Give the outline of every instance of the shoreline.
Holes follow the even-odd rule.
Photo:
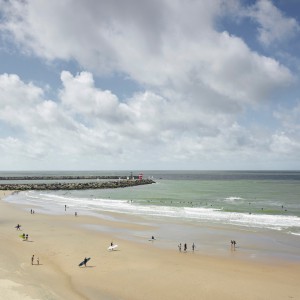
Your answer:
[[[179,253],[178,251],[157,247],[151,243],[142,243],[120,238],[121,230],[134,230],[145,234],[150,233],[157,224],[152,224],[154,227],[130,222],[130,216],[118,221],[116,214],[112,220],[80,215],[76,217],[69,214],[62,215],[30,214],[17,205],[8,203],[2,200],[2,191],[0,203],[1,208],[0,235],[2,241],[0,245],[0,286],[7,295],[6,299],[18,299],[14,293],[19,293],[21,299],[90,299],[131,299],[226,299],[284,299],[300,297],[298,282],[300,271],[300,264],[286,262],[270,263],[254,261],[244,261],[237,256],[225,257],[204,255],[199,253]],[[22,225],[22,233],[28,233],[30,242],[24,242],[18,237],[18,233],[14,226],[18,223]],[[88,224],[110,228],[110,230],[102,232],[83,227]],[[78,263],[85,257],[93,257],[86,268],[79,268]],[[30,259],[34,253],[40,260],[40,265],[31,266]],[[111,241],[119,245],[118,251],[106,251]]]
[[[153,234],[157,240],[153,245],[160,248],[172,250],[177,250],[179,243],[187,243],[189,251],[194,242],[196,246],[196,252],[202,255],[213,255],[216,257],[230,257],[234,254],[235,256],[245,260],[267,262],[283,261],[300,263],[300,251],[299,236],[293,235],[284,230],[275,230],[267,228],[259,228],[217,223],[205,221],[199,222],[195,222],[189,219],[185,219],[137,214],[134,208],[131,212],[110,211],[94,206],[93,210],[84,208],[78,203],[68,206],[67,213],[63,208],[65,204],[68,204],[68,199],[58,202],[54,201],[40,200],[36,201],[35,196],[33,203],[27,202],[22,204],[22,198],[17,195],[10,203],[16,204],[18,209],[27,211],[32,208],[40,214],[59,216],[69,214],[74,215],[75,211],[81,216],[86,216],[91,218],[97,218],[103,221],[112,221],[107,225],[92,223],[83,224],[82,226],[95,232],[113,234],[119,238],[128,240],[134,242],[148,244],[148,240]],[[150,230],[136,230],[132,229],[132,223],[136,226],[145,225]],[[236,252],[232,253],[230,243],[231,239],[237,242]],[[122,223],[122,229],[112,224],[115,224]]]

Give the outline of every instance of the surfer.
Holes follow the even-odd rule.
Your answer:
[[[84,262],[83,260],[83,264],[85,265],[85,268],[88,261],[89,260],[85,257]]]
[[[20,230],[21,225],[19,224],[17,224],[16,229],[19,230]]]

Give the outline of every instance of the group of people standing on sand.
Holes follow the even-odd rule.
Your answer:
[[[21,235],[19,236],[23,238],[23,241],[28,241],[29,237],[29,235],[24,233]],[[22,225],[18,224],[14,227],[18,230],[21,230],[21,226]],[[31,265],[32,265],[36,264],[34,262],[34,255],[32,255],[31,260]],[[37,258],[36,263],[38,266],[40,263],[39,258]],[[31,214],[34,214],[34,210],[31,209]]]
[[[181,242],[178,246],[179,253],[180,252],[182,252],[182,246]],[[184,247],[184,252],[187,252],[187,244],[185,243],[183,247]],[[192,245],[192,251],[194,252],[196,247],[194,243]]]
[[[35,264],[34,261],[34,255],[32,255],[31,262],[32,266],[33,265]],[[39,265],[39,259],[38,257],[36,261],[37,263],[36,264]]]
[[[24,233],[22,235],[23,241],[28,241],[29,235]]]
[[[231,249],[234,250],[236,249],[236,241],[235,240],[231,240]]]
[[[24,233],[21,235],[19,236],[23,238],[23,241],[28,241],[28,239],[29,235]],[[22,225],[18,224],[15,226],[16,230],[21,230],[21,226]]]
[[[66,204],[64,207],[65,211],[67,211],[68,206]],[[76,218],[78,215],[78,213],[76,212],[74,214]]]

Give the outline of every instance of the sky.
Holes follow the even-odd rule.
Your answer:
[[[0,0],[0,170],[300,170],[300,1],[296,0],[72,0]]]

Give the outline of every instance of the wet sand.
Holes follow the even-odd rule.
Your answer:
[[[30,214],[30,208],[26,211],[18,206],[0,200],[0,288],[3,299],[106,299],[110,300],[119,299],[210,299],[214,300],[239,299],[300,299],[299,279],[300,275],[300,263],[285,261],[252,261],[236,255],[221,256],[209,255],[198,252],[179,253],[177,249],[157,247],[156,242],[142,243],[133,240],[121,239],[122,230],[131,230],[145,235],[158,225],[153,223],[153,227],[126,221],[117,221],[115,215],[112,220],[80,215],[76,218],[73,213],[59,216],[40,214],[37,209],[34,215]],[[85,268],[77,265],[86,257],[92,257]],[[107,251],[111,241],[119,245],[116,251]],[[30,235],[27,242],[18,236],[23,233]],[[91,230],[91,226],[111,229],[109,230]],[[31,255],[35,255],[34,265],[31,265]],[[22,225],[19,232],[15,227],[18,223]],[[38,256],[41,265],[35,264]],[[3,191],[1,197],[5,196]]]

